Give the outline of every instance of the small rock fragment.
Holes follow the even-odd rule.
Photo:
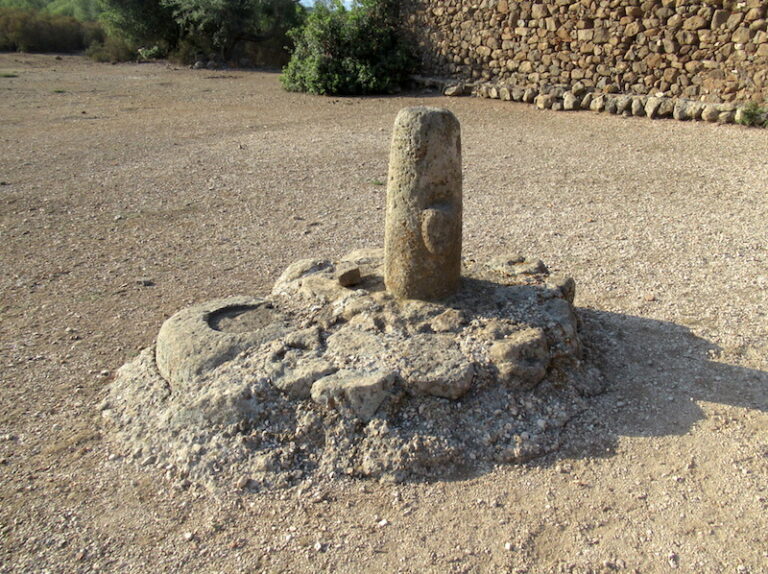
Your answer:
[[[351,265],[339,265],[336,272],[337,279],[342,287],[352,287],[361,283],[361,273],[359,267]]]
[[[465,87],[463,83],[459,83],[446,87],[444,91],[444,95],[450,97],[456,97],[465,95]]]
[[[344,370],[320,379],[313,384],[311,390],[311,397],[317,403],[328,408],[338,409],[340,406],[348,408],[360,419],[367,422],[372,418],[381,404],[389,395],[395,379],[395,373],[378,371],[366,373],[348,370]]]
[[[523,387],[531,387],[538,383],[545,377],[550,358],[545,333],[539,328],[529,328],[512,333],[504,339],[495,342],[491,347],[489,353],[490,359],[497,367],[501,379],[507,382],[517,382]]]

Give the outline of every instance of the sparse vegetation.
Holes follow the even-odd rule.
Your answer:
[[[348,10],[340,0],[329,0],[316,6],[309,16],[304,27],[292,30],[289,34],[295,43],[295,49],[281,79],[286,90],[323,94],[347,95],[396,92],[408,78],[412,68],[413,59],[408,48],[398,33],[398,3],[394,0],[356,0]]]
[[[752,101],[744,105],[739,114],[738,123],[748,126],[768,128],[768,104],[761,106],[756,102]]]

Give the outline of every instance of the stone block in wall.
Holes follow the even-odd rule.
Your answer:
[[[730,40],[735,43],[745,43],[750,41],[752,37],[753,33],[749,28],[743,27],[738,27],[734,32]]]
[[[592,42],[595,44],[603,44],[608,43],[611,37],[611,34],[608,28],[600,26],[601,27],[595,27],[593,33]]]
[[[589,109],[593,111],[600,112],[604,111],[605,107],[605,95],[601,94],[600,95],[594,96],[590,102]]]
[[[715,10],[709,27],[713,30],[725,25],[731,13],[727,10]]]
[[[738,12],[734,12],[729,15],[726,21],[726,27],[730,30],[735,30],[741,23],[743,19],[743,14]]]
[[[548,16],[549,12],[545,4],[534,4],[531,8],[531,15],[533,19],[537,20],[542,19]]]
[[[631,111],[633,116],[640,117],[645,116],[645,110],[646,98],[640,96],[632,97]]]
[[[523,96],[522,101],[526,103],[532,103],[538,94],[538,90],[535,88],[527,88],[524,92]]]
[[[639,34],[643,30],[642,24],[639,20],[631,22],[625,27],[623,36],[626,38],[633,38]]]
[[[707,104],[702,111],[702,115],[701,116],[702,120],[709,122],[715,122],[719,120],[720,111],[719,104]]]
[[[691,31],[695,31],[707,27],[708,23],[704,16],[696,15],[689,18],[684,21],[682,26],[684,30]]]
[[[766,14],[766,7],[764,6],[759,7],[751,8],[747,13],[744,20],[747,22],[751,22],[762,19]]]

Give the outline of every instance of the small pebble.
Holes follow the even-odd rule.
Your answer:
[[[668,563],[671,568],[677,568],[678,566],[678,556],[674,553],[669,553],[668,558]]]

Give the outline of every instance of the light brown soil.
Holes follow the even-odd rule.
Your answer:
[[[0,276],[0,572],[610,572],[767,572],[768,568],[768,168],[768,132],[731,126],[545,112],[520,104],[416,94],[387,98],[324,98],[284,93],[274,73],[189,71],[162,65],[98,65],[81,58],[3,54],[0,76],[0,235],[3,272]],[[200,488],[177,490],[158,469],[137,467],[113,453],[96,409],[116,368],[152,342],[163,320],[190,303],[235,294],[265,294],[281,270],[296,259],[312,256],[334,258],[354,248],[381,246],[389,133],[397,110],[419,102],[450,107],[462,122],[465,171],[465,255],[484,259],[504,251],[534,255],[574,278],[586,336],[603,349],[596,360],[608,378],[610,392],[595,399],[592,412],[560,454],[517,467],[505,466],[454,481],[393,485],[349,480],[328,484],[319,497],[294,490],[213,495]]]

